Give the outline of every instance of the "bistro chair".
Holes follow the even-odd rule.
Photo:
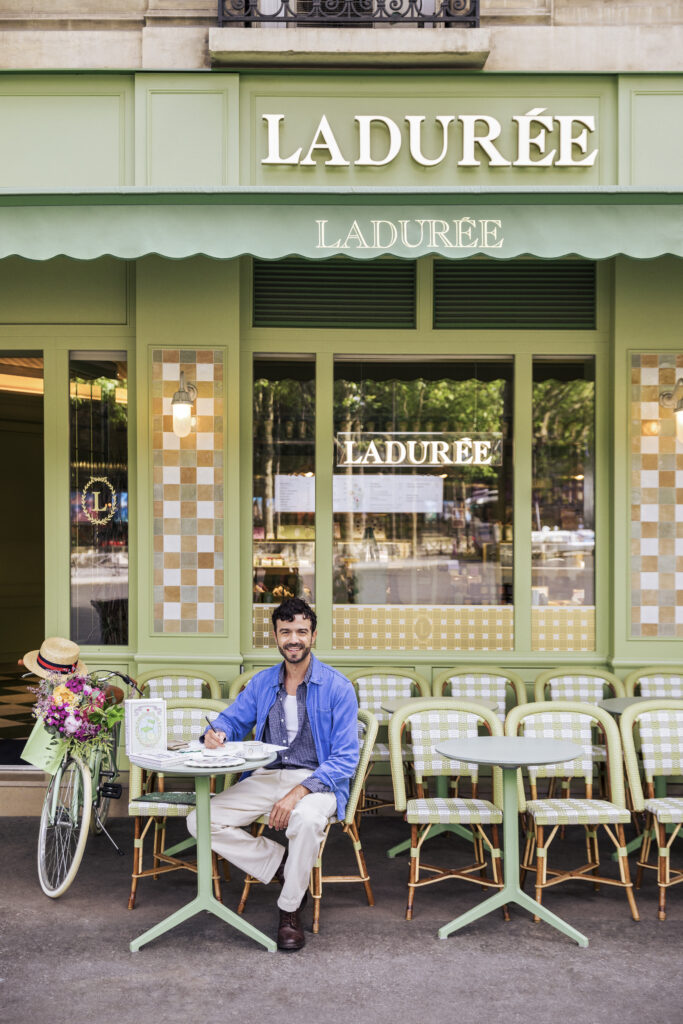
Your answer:
[[[658,697],[676,699],[683,699],[683,668],[664,669],[654,666],[636,670],[627,675],[624,684],[627,696],[638,696],[652,698]]]
[[[313,900],[313,920],[312,929],[315,934],[319,932],[320,909],[324,883],[363,883],[368,904],[374,907],[374,899],[363,853],[357,823],[358,804],[371,763],[373,748],[378,729],[378,723],[376,717],[365,709],[359,709],[358,714],[359,731],[363,734],[358,765],[351,781],[349,798],[343,820],[333,817],[329,821],[319,849],[318,857],[311,873],[309,890]],[[330,830],[335,823],[341,825],[343,833],[347,835],[352,843],[358,869],[358,873],[354,875],[324,875],[322,869],[323,855]],[[243,914],[252,885],[259,881],[247,874],[237,912]],[[261,816],[256,824],[256,834],[261,834],[267,825],[269,816]]]
[[[135,909],[138,879],[151,876],[156,879],[161,874],[181,869],[196,871],[196,864],[178,855],[196,844],[193,838],[187,838],[171,848],[166,849],[166,821],[168,817],[185,818],[195,807],[195,792],[166,790],[164,774],[158,774],[158,790],[148,791],[143,781],[143,769],[130,763],[128,814],[135,818],[134,833],[134,857],[131,888],[128,909]],[[213,719],[225,708],[225,701],[197,698],[167,700],[167,742],[195,740],[206,728],[206,715]],[[152,867],[143,868],[144,841],[153,824],[154,828]],[[221,899],[220,885],[216,855],[212,853],[214,891],[217,899]]]
[[[208,694],[209,699],[218,700],[222,698],[221,686],[214,676],[206,672],[193,669],[181,669],[174,667],[151,670],[142,674],[138,679],[138,684],[144,696],[149,698],[184,699],[203,698]]]
[[[241,691],[245,688],[247,684],[254,676],[263,671],[266,666],[260,666],[241,673],[230,682],[228,689],[228,697],[229,701],[234,700]]]
[[[640,888],[644,869],[657,870],[659,891],[658,918],[663,922],[666,917],[666,893],[668,888],[683,881],[683,870],[670,868],[670,852],[683,823],[683,797],[655,797],[655,779],[683,775],[683,700],[661,697],[643,701],[626,709],[621,717],[620,726],[629,783],[636,811],[645,811],[646,819],[635,887]],[[643,792],[636,749],[636,732],[638,732],[645,785],[645,797]],[[657,846],[657,862],[650,864],[650,855],[655,842]],[[667,829],[671,830],[667,840]]]
[[[542,672],[536,679],[534,685],[534,701],[576,701],[597,704],[605,698],[625,696],[624,684],[618,677],[605,670],[585,668],[561,667]],[[603,767],[606,763],[606,750],[597,729],[592,747],[592,755],[594,763],[600,766],[600,783],[604,791],[605,783]]]
[[[454,877],[485,887],[503,888],[497,825],[502,824],[502,775],[499,768],[493,768],[493,802],[477,798],[478,765],[455,762],[436,753],[435,747],[444,740],[477,736],[482,725],[493,736],[503,736],[503,728],[497,713],[464,699],[457,703],[432,698],[416,702],[394,713],[389,726],[389,741],[396,810],[405,812],[405,818],[411,827],[410,865],[405,920],[412,920],[415,889]],[[462,826],[471,831],[475,860],[467,866],[447,869],[421,862],[422,847],[435,827],[444,824]],[[471,796],[429,796],[428,780],[445,776],[470,780]],[[417,798],[407,799],[403,767],[404,740],[408,727],[410,753],[417,790]],[[492,862],[492,879],[487,876],[485,848],[489,851]],[[483,828],[491,825],[492,842]]]
[[[421,697],[428,697],[431,692],[429,681],[414,670],[391,666],[380,665],[353,670],[347,676],[356,690],[359,708],[369,711],[376,717],[379,727],[379,742],[375,742],[372,758],[371,770],[378,764],[388,764],[390,759],[387,729],[392,714],[381,706],[386,699]],[[380,808],[393,806],[393,801],[367,794],[364,786],[359,802],[359,814],[374,812]],[[409,759],[409,749],[406,745],[404,752],[407,762]]]
[[[584,754],[574,761],[527,768],[531,798],[526,799],[520,773],[520,808],[529,823],[521,870],[522,885],[527,872],[535,872],[537,901],[541,903],[544,889],[572,879],[587,880],[597,888],[602,884],[624,887],[634,921],[639,919],[629,869],[623,825],[631,819],[626,805],[621,743],[617,724],[608,712],[587,702],[558,701],[553,703],[535,702],[510,710],[505,727],[506,735],[558,740],[570,740],[582,748]],[[584,826],[588,862],[578,867],[564,870],[552,869],[549,864],[549,853],[553,839],[561,826]],[[605,736],[610,799],[593,799],[593,780],[592,731],[597,725]],[[563,797],[538,799],[538,779],[559,777],[569,781],[583,780],[585,792],[583,797],[570,796],[568,786]],[[618,853],[619,879],[601,876],[598,831],[602,825]]]
[[[434,679],[432,689],[434,696],[448,695],[459,698],[468,699],[480,698],[497,701],[498,705],[497,714],[502,724],[505,722],[508,694],[511,693],[513,706],[524,704],[528,701],[526,685],[523,679],[514,672],[496,667],[470,666],[445,669],[437,674]]]

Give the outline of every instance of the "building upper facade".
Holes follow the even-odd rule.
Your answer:
[[[94,0],[63,0],[59,4],[38,0],[28,8],[24,0],[4,0],[0,5],[0,68],[7,70],[119,70],[194,71],[222,67],[423,67],[479,69],[484,71],[662,73],[683,71],[683,6],[679,0],[624,0],[404,0],[396,12],[386,0],[335,0],[330,21],[330,5],[316,0],[123,0],[105,5]]]

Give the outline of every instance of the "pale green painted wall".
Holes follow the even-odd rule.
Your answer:
[[[273,656],[249,649],[251,615],[250,536],[251,409],[250,370],[253,352],[316,352],[319,394],[330,394],[334,353],[471,353],[474,343],[482,355],[516,353],[519,378],[516,418],[519,579],[516,586],[518,650],[501,659],[531,679],[542,667],[571,660],[570,655],[532,654],[528,649],[528,584],[523,566],[529,545],[523,530],[528,482],[522,448],[530,437],[530,415],[524,397],[524,368],[535,354],[595,353],[598,367],[598,530],[602,539],[598,562],[598,650],[594,656],[579,655],[578,662],[616,663],[620,672],[635,664],[681,661],[680,643],[659,640],[631,641],[628,636],[628,522],[629,518],[628,359],[629,351],[680,350],[680,324],[683,313],[683,265],[673,258],[648,262],[620,259],[600,267],[600,321],[597,331],[532,335],[516,332],[431,332],[426,300],[431,280],[431,259],[419,263],[420,315],[416,331],[401,332],[256,330],[249,327],[249,260],[220,263],[199,257],[177,262],[150,256],[132,267],[105,260],[100,265],[59,261],[40,267],[16,261],[0,266],[4,294],[13,283],[19,295],[32,290],[32,324],[0,324],[0,347],[45,352],[45,475],[49,514],[46,518],[46,634],[68,632],[68,450],[67,389],[69,349],[129,349],[131,400],[131,645],[126,650],[87,650],[91,664],[118,664],[139,672],[163,663],[196,663],[224,680],[233,678],[242,659],[248,666],[267,663]],[[150,359],[154,347],[209,346],[225,351],[227,374],[225,417],[226,443],[226,636],[158,637],[151,631],[151,468],[149,458],[150,412],[148,394]],[[331,539],[326,453],[331,447],[331,402],[323,403],[318,424],[318,608],[322,615],[319,652],[341,667],[385,660],[380,654],[330,652],[328,585]],[[403,653],[390,658],[428,674],[454,658]],[[61,279],[64,295],[79,296],[79,276],[84,305],[99,323],[78,324],[78,306],[53,303]],[[49,323],[50,316],[71,308],[74,323]],[[95,315],[88,287],[99,280],[100,296]],[[458,660],[498,661],[484,653],[457,655]],[[42,295],[39,270],[51,284]],[[108,322],[122,310],[125,324]]]
[[[4,143],[0,187],[23,189],[93,189],[126,185],[195,188],[257,184],[300,187],[354,185],[377,187],[416,185],[420,187],[631,184],[641,186],[679,183],[682,148],[679,126],[683,109],[683,76],[630,76],[506,75],[461,73],[342,75],[333,73],[240,75],[220,73],[61,75],[0,74],[0,130]],[[598,128],[590,140],[601,151],[593,168],[457,168],[459,126],[451,128],[456,152],[438,167],[420,168],[407,157],[406,114],[438,115],[491,114],[502,122],[499,146],[508,156],[514,151],[511,117],[540,107],[550,114],[593,114]],[[391,116],[401,127],[405,141],[401,155],[387,167],[324,168],[325,152],[315,167],[266,167],[261,162],[267,152],[263,112],[286,114],[282,152],[309,145],[322,113],[327,114],[347,159],[353,161],[358,138],[353,114]],[[432,129],[425,135],[425,155],[439,152],[441,139]],[[382,146],[384,129],[377,128],[377,146]]]

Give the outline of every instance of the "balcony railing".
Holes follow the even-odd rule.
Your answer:
[[[219,0],[218,17],[220,26],[235,25],[250,26],[271,24],[281,26],[286,25],[326,27],[371,27],[375,25],[404,24],[416,26],[437,25],[474,28],[479,26],[479,0]]]

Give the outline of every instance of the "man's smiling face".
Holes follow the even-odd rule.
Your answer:
[[[287,663],[294,665],[305,661],[310,654],[316,635],[311,629],[311,621],[302,614],[297,614],[291,622],[277,619],[275,635],[279,652]]]

